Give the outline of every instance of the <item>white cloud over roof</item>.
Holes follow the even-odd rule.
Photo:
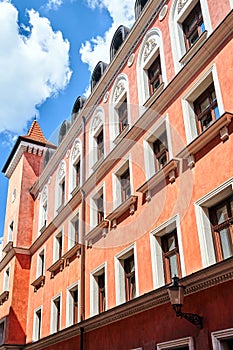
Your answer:
[[[92,72],[99,60],[100,61],[109,62],[110,49],[110,45],[114,34],[116,30],[120,25],[124,25],[130,28],[134,22],[134,5],[135,1],[129,0],[120,1],[118,0],[86,0],[89,7],[93,9],[100,8],[106,8],[108,11],[112,19],[112,23],[111,27],[107,30],[103,37],[100,36],[94,37],[82,44],[80,51],[81,56],[81,60],[89,65],[89,70]]]
[[[0,133],[6,130],[19,133],[25,128],[28,120],[38,113],[36,107],[41,104],[48,98],[62,90],[67,86],[71,76],[71,71],[69,67],[69,53],[70,45],[68,41],[64,39],[60,31],[54,32],[48,19],[40,17],[39,13],[33,10],[28,11],[29,23],[30,27],[18,26],[18,10],[9,2],[5,0],[0,2],[0,21],[1,25],[0,38],[0,88],[1,92],[0,97]]]

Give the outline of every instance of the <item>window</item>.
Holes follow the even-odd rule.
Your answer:
[[[232,227],[233,219],[233,196],[230,196],[214,206],[209,209],[210,218],[212,226],[213,237],[216,256],[217,261],[220,261],[229,257],[233,255],[233,231]]]
[[[124,251],[119,254],[115,257],[115,265],[116,287],[116,300],[118,304],[131,300],[138,296],[137,274],[136,251],[136,244],[128,248]]]
[[[41,333],[42,317],[42,311],[40,307],[39,309],[34,312],[34,324],[33,337],[34,341],[39,341],[37,340],[41,339]]]
[[[186,337],[188,338],[183,338],[157,344],[157,345],[156,349],[159,350],[179,349],[180,350],[194,350],[194,342],[192,337]]]
[[[40,277],[38,276],[43,276],[45,272],[45,253],[43,249],[39,254],[38,256],[37,269],[37,276]]]
[[[182,99],[183,112],[186,135],[188,143],[190,142],[202,132],[206,130],[216,120],[224,113],[224,110],[222,101],[220,88],[217,75],[216,67],[212,66],[204,75],[191,89]]]
[[[231,350],[233,347],[233,328],[229,328],[231,329],[227,329],[213,332],[211,335],[212,338],[213,350]]]
[[[80,187],[81,183],[81,143],[79,139],[76,139],[71,150],[70,160],[69,165],[69,196],[71,196],[72,191],[75,189]]]
[[[214,84],[212,83],[194,102],[194,110],[195,110],[198,133],[200,133],[210,126],[215,120],[219,118],[219,113]]]
[[[149,97],[153,95],[155,97],[162,91],[163,87],[166,82],[166,70],[165,59],[163,51],[163,46],[162,35],[158,28],[154,28],[147,32],[144,38],[139,52],[137,64],[137,77],[139,89],[138,90],[139,100],[139,104],[142,105],[147,101]]]
[[[90,171],[92,172],[99,163],[97,162],[104,158],[104,111],[102,107],[98,107],[94,113],[91,124],[90,129],[90,137],[89,141],[90,145],[89,144],[90,150],[89,154],[90,160]]]
[[[179,216],[175,214],[175,216],[161,224],[155,229],[151,233],[150,239],[151,243],[152,270],[153,276],[154,288],[158,288],[162,286],[171,282],[171,278],[175,275],[179,277],[185,276],[185,271],[184,256],[182,246],[182,242]]]
[[[0,345],[4,344],[5,332],[5,320],[1,320],[0,325]]]
[[[78,284],[75,285],[68,289],[67,293],[67,300],[68,304],[67,313],[67,326],[70,326],[74,324],[78,323]]]
[[[112,61],[117,52],[123,43],[128,34],[130,30],[130,29],[122,25],[115,31],[110,47],[110,61]]]
[[[4,277],[3,291],[9,291],[10,275],[10,267],[9,267],[5,270]]]
[[[127,103],[127,98],[125,98],[123,102],[120,103],[119,107],[116,108],[117,114],[118,114],[119,126],[119,133],[121,133],[128,125],[128,120]]]
[[[232,228],[230,227],[232,220],[232,195],[233,197],[232,187],[233,179],[231,178],[195,202],[195,208],[198,231],[203,267],[206,267],[219,261],[225,259],[233,254],[232,246]]]
[[[127,168],[119,177],[119,178],[121,185],[121,201],[123,202],[129,198],[131,194],[130,181],[130,175],[129,168]]]
[[[179,277],[181,277],[181,271],[179,253],[178,242],[177,237],[177,233],[176,229],[171,232],[161,237],[161,242],[163,254],[164,273],[165,275],[165,283],[167,284],[171,283],[172,279],[175,275]]]
[[[164,117],[159,123],[155,128],[155,129],[151,131],[149,136],[144,142],[144,154],[146,174],[147,179],[149,179],[156,173],[165,166],[172,157],[170,134],[170,129],[169,124],[168,117]]]
[[[8,233],[8,242],[13,241],[13,235],[14,225],[14,221],[12,221],[9,226]]]
[[[182,0],[174,0],[171,8],[169,22],[171,39],[172,49],[176,71],[178,71],[198,50],[206,38],[212,31],[210,18],[208,8],[208,3],[204,0],[195,1],[191,0],[184,1]]]
[[[188,50],[198,39],[205,29],[201,9],[199,1],[196,6],[194,8],[189,14],[182,24],[182,25],[185,41],[186,50]]]
[[[40,214],[39,223],[39,227],[40,231],[43,227],[46,227],[47,221],[48,203],[48,190],[47,186],[46,186],[43,191],[41,196],[40,207]]]
[[[107,310],[106,303],[106,267],[104,263],[103,265],[91,273],[90,278],[90,297],[91,311],[91,315],[95,315],[103,312]]]
[[[111,146],[113,148],[119,137],[123,137],[124,135],[123,131],[127,130],[130,124],[130,107],[128,83],[128,77],[124,74],[120,74],[117,78],[112,89],[109,106],[110,135],[110,139],[112,143]]]
[[[51,333],[53,333],[58,332],[61,328],[61,297],[59,296],[52,300],[52,316]]]
[[[98,192],[92,197],[91,202],[91,226],[94,227],[100,224],[104,219],[104,195],[103,188],[104,187],[100,188]]]
[[[59,234],[55,236],[55,240],[54,255],[54,261],[56,261],[60,259],[61,259],[63,251],[63,241],[62,232],[59,233]]]
[[[72,219],[70,222],[69,229],[69,236],[68,245],[68,249],[70,249],[75,245],[80,242],[79,231],[79,214],[77,213]]]
[[[91,78],[91,90],[92,92],[94,88],[97,84],[103,75],[108,65],[105,63],[101,61],[99,62],[98,62],[93,71]]]
[[[148,78],[150,95],[152,95],[162,82],[162,76],[160,59],[160,55],[158,55],[158,56],[152,64],[148,69]]]
[[[135,5],[135,18],[137,19],[140,15],[148,0],[136,0]]]
[[[66,174],[66,165],[64,161],[63,160],[60,164],[57,175],[57,183],[58,191],[56,191],[56,208],[58,212],[62,209],[65,204],[65,200],[66,198],[65,194],[66,188],[66,182],[65,178]]]
[[[103,141],[104,143],[103,136],[103,129],[101,129],[99,133],[96,137],[97,153],[97,160],[101,159],[101,158],[104,154],[104,145]]]

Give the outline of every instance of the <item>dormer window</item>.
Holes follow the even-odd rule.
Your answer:
[[[67,120],[65,120],[62,124],[60,128],[59,137],[59,144],[61,143],[64,138],[70,127],[70,122]]]
[[[107,64],[101,61],[96,65],[96,66],[93,71],[91,79],[91,90],[92,92],[94,88],[101,78],[105,71],[107,67]]]
[[[142,11],[143,11],[143,9],[148,1],[149,0],[136,0],[135,5],[135,17],[136,19],[140,16]]]
[[[130,30],[130,29],[122,25],[116,30],[116,31],[113,37],[110,48],[110,60],[112,61],[117,52],[121,46],[123,42],[127,36]]]
[[[86,98],[79,96],[76,100],[72,110],[72,123],[74,122],[84,105],[86,101]]]

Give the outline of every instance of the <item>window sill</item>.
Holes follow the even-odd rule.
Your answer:
[[[117,136],[113,141],[114,144],[118,144],[121,140],[127,133],[129,129],[129,125],[126,125],[128,126],[124,128],[122,132],[117,135]]]
[[[31,284],[34,288],[34,292],[38,292],[37,291],[39,288],[44,286],[45,282],[45,277],[46,276],[43,275],[39,276],[36,280],[31,283]]]
[[[228,112],[225,112],[221,117],[212,124],[204,131],[200,134],[180,152],[177,156],[181,158],[187,158],[188,164],[188,165],[191,169],[195,164],[195,160],[194,155],[210,142],[212,140],[217,136],[219,135],[220,138],[222,142],[224,142],[229,138],[228,129],[229,124],[231,123],[233,118],[233,114]]]
[[[8,300],[9,296],[9,291],[3,291],[0,295],[0,305],[1,305],[6,301]]]
[[[10,252],[9,251],[13,248],[13,241],[9,241],[2,250],[2,251],[6,253],[6,254]]]
[[[116,228],[117,226],[117,219],[121,216],[128,210],[130,215],[133,215],[136,209],[136,204],[138,196],[134,195],[131,195],[127,200],[122,203],[107,216],[106,219],[110,221],[113,228]]]
[[[137,190],[137,192],[142,192],[140,193],[146,194],[146,200],[148,203],[151,199],[151,190],[156,187],[159,183],[168,178],[169,182],[172,183],[175,181],[176,177],[176,173],[178,165],[178,161],[173,159],[174,160],[169,161],[165,166],[156,173],[140,187]]]
[[[64,260],[65,259],[61,258],[58,260],[47,269],[47,271],[51,272],[51,278],[54,278],[55,274],[64,269]]]
[[[151,95],[151,97],[152,95],[155,100],[160,94],[163,90],[164,88],[165,83],[163,81],[155,90]]]
[[[62,258],[65,262],[65,265],[68,266],[69,266],[70,262],[71,259],[75,257],[79,257],[81,254],[81,245],[78,243],[77,243],[67,251],[62,257]]]
[[[200,36],[196,42],[190,48],[184,55],[180,60],[179,62],[184,65],[185,64],[188,62],[199,49],[202,44],[203,44],[206,39],[208,34],[207,30],[205,30]]]
[[[100,234],[104,237],[105,237],[108,231],[109,221],[107,220],[103,220],[102,222],[95,227],[87,234],[85,238],[88,243],[88,247],[92,247],[92,240],[97,236]]]

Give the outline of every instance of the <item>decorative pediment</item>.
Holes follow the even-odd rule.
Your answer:
[[[179,14],[184,6],[187,2],[189,0],[179,0],[178,3],[177,8],[178,14]]]
[[[117,101],[117,100],[121,94],[122,94],[125,89],[125,83],[123,79],[121,80],[119,80],[115,87],[114,92],[114,102]]]
[[[155,38],[151,38],[147,40],[145,44],[143,55],[144,61],[145,61],[154,49],[156,46],[157,45],[156,40]]]
[[[71,159],[74,160],[81,154],[81,144],[80,140],[76,139],[73,146],[71,155]]]
[[[103,112],[99,111],[95,114],[92,125],[92,130],[95,131],[99,126],[100,125],[101,125],[103,121],[102,118],[102,113]]]
[[[61,180],[65,175],[65,163],[63,160],[60,164],[58,172],[58,179]]]

